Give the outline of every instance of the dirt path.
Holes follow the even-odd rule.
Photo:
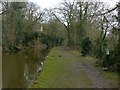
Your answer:
[[[82,57],[79,58],[72,54],[69,50],[70,49],[68,49],[64,47],[57,47],[57,51],[60,56],[61,54],[61,56],[69,59],[73,59],[75,61],[71,63],[70,63],[75,75],[77,75],[82,74],[79,72],[83,71],[81,72],[85,72],[85,73],[90,80],[91,80],[93,84],[93,88],[115,88],[113,87],[112,87],[109,81],[110,80],[108,80],[102,76],[100,72],[95,69],[94,67],[84,60],[86,58]],[[78,88],[79,86],[79,82],[81,81],[79,81],[75,84],[78,84]]]

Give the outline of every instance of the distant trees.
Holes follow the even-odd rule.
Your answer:
[[[42,24],[44,28],[44,29],[41,33],[41,37],[40,38],[41,42],[47,44],[48,47],[53,47],[59,45],[61,45],[65,38],[65,31],[63,27],[60,22],[59,23],[56,19],[52,19],[52,17],[48,22],[44,23],[42,23]]]
[[[46,20],[43,20],[43,16],[45,15],[45,12],[40,10],[40,7],[34,3],[30,2],[1,2],[3,8],[1,12],[2,18],[2,37],[3,51],[14,51],[15,48],[18,47],[28,46],[33,40],[38,40],[39,42],[43,42],[49,46],[47,47],[52,47],[57,44],[55,43],[58,42],[60,44],[63,39],[61,34],[63,33],[59,30],[62,29],[61,25],[54,20],[50,20],[49,22],[44,22],[46,23],[42,22]],[[44,31],[41,31],[41,27],[43,27]],[[44,39],[45,41],[42,40]],[[43,35],[44,34],[46,35]],[[38,39],[39,38],[41,39]]]
[[[74,45],[75,29],[74,25],[75,23],[75,12],[76,14],[75,8],[77,8],[73,6],[75,6],[75,2],[72,2],[72,3],[68,1],[68,2],[65,0],[62,4],[61,2],[61,7],[57,8],[54,9],[52,13],[56,18],[65,28],[67,32],[67,38],[68,42],[67,45],[71,47],[72,46]],[[60,16],[59,18],[57,15],[58,13]]]
[[[9,50],[14,51],[14,47],[19,47],[28,43],[28,41],[32,40],[34,38],[29,38],[33,36],[29,36],[34,34],[31,33],[37,32],[38,34],[37,30],[40,29],[40,25],[42,16],[43,16],[43,12],[40,11],[38,6],[33,3],[23,2],[2,2],[2,4],[3,8],[1,12],[2,16],[2,38],[3,50]]]
[[[3,2],[2,6],[3,5],[2,21],[2,40],[3,48],[5,47],[9,47],[10,50],[12,50],[13,46],[16,45],[20,44],[22,42],[24,27],[24,13],[23,9],[25,8],[26,4],[26,3],[10,2]]]
[[[92,9],[94,11],[95,9],[98,10],[99,13],[98,7],[102,4],[100,4],[89,2],[77,2],[75,1],[71,2],[66,0],[62,3],[61,3],[60,7],[54,8],[52,11],[53,16],[64,26],[67,32],[67,37],[68,43],[66,44],[70,47],[75,47],[73,48],[80,47],[81,42],[82,40],[85,36],[89,36],[91,37],[89,32],[94,31],[91,28],[90,28],[93,22],[95,17],[94,14],[97,12],[92,12],[91,14]],[[94,30],[95,35],[97,32],[101,32],[100,31],[99,29],[95,30]],[[89,28],[90,30],[87,29]],[[93,26],[95,26],[94,24]]]

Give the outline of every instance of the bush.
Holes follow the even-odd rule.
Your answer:
[[[90,52],[92,49],[92,43],[89,37],[84,37],[81,42],[81,52],[84,57],[85,55],[90,54]]]

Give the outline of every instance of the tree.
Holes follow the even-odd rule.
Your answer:
[[[4,11],[6,12],[2,13],[3,21],[2,19],[3,23],[2,26],[3,35],[2,33],[3,39],[3,49],[4,47],[4,46],[10,48],[8,49],[12,49],[13,44],[14,45],[18,45],[21,41],[23,39],[19,38],[22,37],[22,34],[24,22],[23,18],[24,20],[24,14],[23,9],[25,8],[26,4],[27,3],[21,2],[22,3],[14,2],[4,2],[3,12]]]
[[[75,22],[75,7],[76,9],[75,5],[75,1],[74,1],[71,3],[70,1],[66,1],[66,0],[61,4],[61,7],[57,8],[54,9],[54,13],[53,11],[52,13],[56,18],[65,28],[67,32],[68,45],[67,43],[67,45],[71,47],[74,43],[74,39],[73,39],[75,36],[74,24]],[[61,17],[59,17],[55,14],[59,13]],[[56,12],[58,13],[55,13]]]
[[[39,30],[41,26],[40,24],[42,21],[43,12],[39,10],[41,9],[37,6],[37,5],[33,3],[23,2],[2,2],[3,7],[2,14],[1,12],[3,19],[2,29],[3,35],[2,33],[3,41],[3,51],[6,48],[12,50],[10,51],[14,50],[15,45],[16,46],[19,46],[26,43],[26,44],[29,43],[24,41],[28,41],[30,40],[25,40],[27,37],[27,39],[31,37],[33,37],[29,35],[34,35],[34,32],[40,33],[36,31]]]

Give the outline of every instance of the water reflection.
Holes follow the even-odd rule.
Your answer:
[[[31,82],[37,78],[38,72],[42,71],[41,70],[41,68],[40,64],[43,60],[43,59],[45,52],[41,52],[40,50],[36,49],[27,49],[29,50],[25,50],[24,52],[13,53],[15,54],[11,53],[12,54],[7,53],[3,53],[3,71],[2,69],[3,73],[3,88],[16,88],[27,87]]]

